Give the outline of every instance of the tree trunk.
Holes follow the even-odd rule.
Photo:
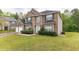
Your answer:
[[[26,27],[24,23],[24,30],[24,32],[26,28],[25,27]]]

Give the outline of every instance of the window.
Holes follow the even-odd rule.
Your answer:
[[[15,22],[12,22],[12,24],[15,24]]]
[[[27,23],[31,23],[32,21],[32,19],[30,18],[26,18],[25,21]]]
[[[28,19],[29,24],[32,20],[31,18],[28,18]]]
[[[46,21],[53,21],[53,15],[46,15]]]
[[[28,19],[26,17],[25,22],[26,24]]]
[[[53,27],[49,25],[46,25],[45,28],[45,30],[53,32],[51,31],[53,31]]]

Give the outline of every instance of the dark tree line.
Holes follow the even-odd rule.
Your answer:
[[[79,32],[79,9],[74,9],[70,11],[66,9],[66,11],[65,9],[63,13],[61,13],[61,14],[63,22],[63,30],[69,32]]]
[[[17,13],[16,14],[9,12],[3,12],[0,8],[0,16],[7,17],[11,17],[15,18]]]

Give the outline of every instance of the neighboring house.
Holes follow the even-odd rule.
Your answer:
[[[8,17],[0,17],[0,30],[15,30],[16,28],[16,19]]]
[[[35,34],[38,33],[39,30],[43,27],[48,31],[56,32],[59,36],[60,35],[62,31],[62,22],[61,18],[60,13],[59,11],[54,11],[48,10],[40,12],[39,12],[34,9],[33,9],[25,15],[26,19],[25,18],[26,25],[25,23],[26,29],[31,28],[33,29],[33,33]],[[22,28],[21,29],[22,31]],[[19,30],[19,32],[20,32],[20,31]]]

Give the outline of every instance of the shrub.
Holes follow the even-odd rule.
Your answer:
[[[29,29],[23,30],[20,32],[23,34],[33,34],[33,31],[30,27]]]
[[[56,32],[47,31],[43,28],[41,28],[41,30],[37,33],[40,35],[46,35],[53,36],[57,36]]]
[[[61,34],[65,34],[65,32],[61,32]]]
[[[57,36],[56,32],[44,31],[39,31],[39,33],[38,31],[39,35],[46,35],[53,36]]]

